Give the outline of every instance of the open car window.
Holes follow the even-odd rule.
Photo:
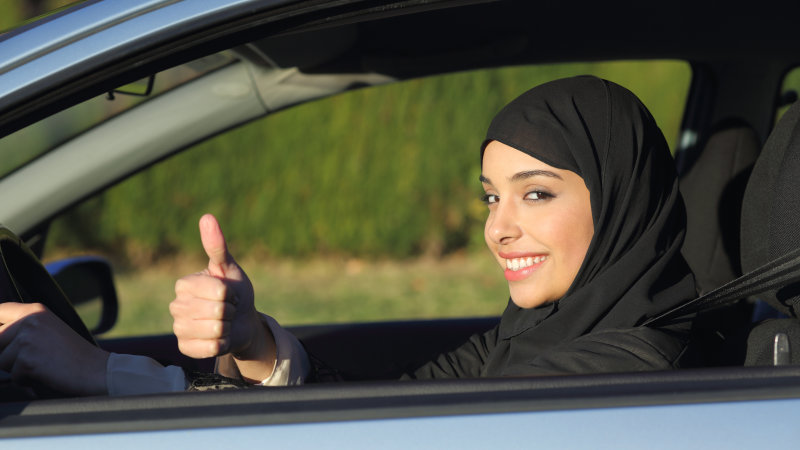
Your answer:
[[[119,323],[107,336],[171,333],[171,319],[166,308],[173,295],[172,286],[177,277],[202,269],[203,262],[196,221],[204,212],[216,213],[229,239],[232,252],[249,273],[257,291],[257,307],[289,325],[500,315],[508,298],[507,285],[482,243],[486,208],[480,201],[478,148],[492,115],[510,99],[539,83],[567,76],[590,74],[608,78],[630,88],[649,106],[674,150],[691,75],[688,63],[676,61],[621,61],[512,67],[456,73],[361,89],[280,111],[202,143],[152,167],[68,211],[52,222],[45,252],[46,260],[77,254],[99,254],[113,261],[121,305]],[[169,78],[157,73],[154,86],[162,92],[160,84]]]

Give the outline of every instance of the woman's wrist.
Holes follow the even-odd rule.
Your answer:
[[[239,351],[231,353],[243,379],[252,383],[259,383],[270,376],[273,372],[277,356],[275,341],[271,331],[267,324],[262,320],[261,315],[256,312],[253,316],[251,328],[251,335],[248,345]]]
[[[107,364],[111,353],[98,348],[94,348],[85,354],[87,357],[81,362],[82,374],[80,377],[83,381],[81,386],[75,386],[77,395],[86,396],[108,395],[107,374]]]

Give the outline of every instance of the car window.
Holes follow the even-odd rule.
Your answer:
[[[778,98],[778,106],[776,114],[775,122],[777,122],[783,114],[798,98],[798,92],[800,92],[800,67],[791,70],[787,73],[783,80],[780,92]]]
[[[0,139],[0,178],[83,132],[143,102],[157,97],[161,94],[190,81],[202,75],[231,63],[234,59],[231,55],[223,52],[163,71],[152,78],[146,78],[120,87],[104,95],[94,98],[52,115],[27,127]]]
[[[505,280],[482,243],[485,207],[480,201],[478,150],[489,121],[499,108],[522,92],[542,82],[571,75],[593,74],[619,83],[635,92],[653,113],[674,150],[691,76],[688,63],[677,61],[628,61],[526,66],[458,73],[357,90],[285,110],[197,145],[125,181],[63,214],[52,223],[45,253],[46,260],[77,254],[100,254],[113,261],[120,300],[120,323],[110,334],[116,336],[172,332],[167,306],[172,299],[175,279],[204,268],[196,221],[205,211],[217,215],[230,242],[230,250],[251,277],[257,293],[257,307],[287,325],[362,321],[499,315],[509,296]]]

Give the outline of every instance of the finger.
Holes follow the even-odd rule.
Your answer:
[[[225,282],[212,276],[201,274],[194,274],[183,277],[176,281],[175,288],[176,298],[194,298],[203,299],[211,301],[224,302],[229,295],[229,289]]]
[[[2,353],[0,353],[0,369],[12,374],[12,378],[16,381],[18,381],[26,376],[35,372],[37,368],[31,361],[30,356],[36,353],[36,347],[32,341],[30,331],[34,332],[41,328],[41,324],[34,319],[25,320],[17,320],[2,326],[2,332],[0,332],[0,344],[2,347]],[[25,311],[30,309],[25,307],[33,305],[21,304],[21,310]],[[22,319],[28,315],[23,314]]]
[[[229,334],[230,330],[230,322],[217,320],[190,320],[175,320],[173,323],[173,330],[175,335],[181,340],[192,340],[196,339],[211,340],[226,338]]]
[[[199,226],[202,244],[206,253],[209,258],[208,268],[211,275],[223,278],[226,276],[226,269],[234,261],[228,252],[227,245],[223,234],[218,222],[214,216],[210,214],[206,214],[200,218]]]
[[[185,355],[196,359],[213,357],[227,353],[229,344],[226,339],[221,339],[217,340],[180,340],[178,344],[180,352]]]
[[[230,320],[235,316],[236,308],[231,303],[215,301],[207,301],[195,299],[186,299],[178,297],[174,301],[170,303],[170,314],[177,320],[187,319],[196,320]]]
[[[23,317],[33,314],[45,311],[45,307],[42,304],[34,303],[4,302],[6,303],[0,303],[0,324],[8,324],[16,321]]]
[[[26,304],[14,302],[0,303],[0,314],[2,325],[0,325],[0,348],[3,352],[4,358],[8,358],[11,353],[15,359],[19,351],[20,345],[25,346],[30,342],[31,332],[37,336],[37,330],[40,330],[47,325],[47,308],[43,305],[38,303],[30,304]],[[8,361],[3,361],[3,370],[7,370]],[[11,349],[17,349],[12,352]]]
[[[0,325],[4,326],[8,324],[12,323],[18,319],[19,315],[19,309],[18,307],[19,303],[15,302],[7,302],[3,303],[0,303]]]

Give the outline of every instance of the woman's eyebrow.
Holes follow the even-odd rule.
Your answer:
[[[531,170],[517,173],[510,178],[510,181],[515,182],[537,176],[544,176],[558,179],[563,181],[563,178],[559,175],[554,172],[545,170]],[[491,185],[492,181],[483,175],[480,175],[479,178],[480,182]]]
[[[558,179],[563,180],[561,176],[554,172],[545,170],[533,170],[529,171],[518,172],[509,179],[514,182],[527,179],[533,177],[540,176],[544,176]]]

